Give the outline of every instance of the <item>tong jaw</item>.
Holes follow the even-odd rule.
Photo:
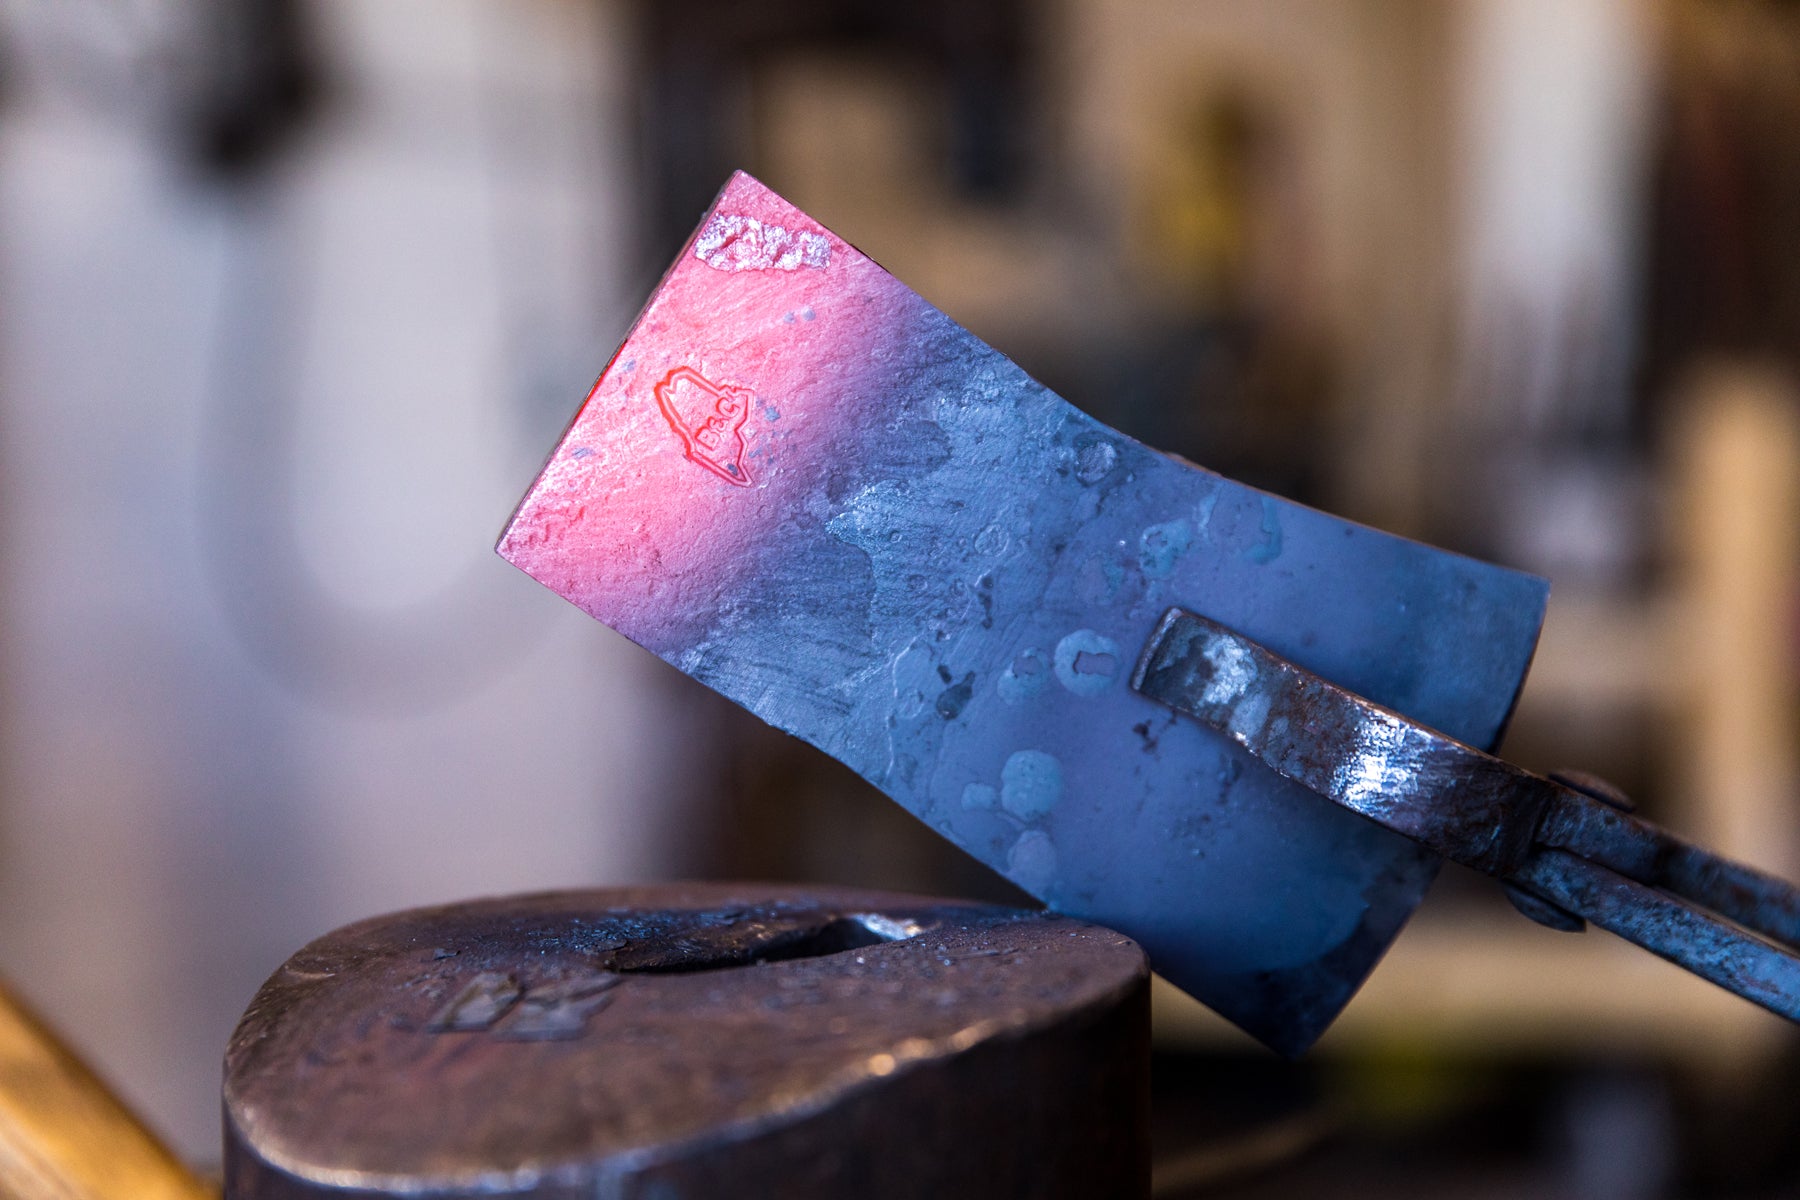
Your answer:
[[[1131,684],[1137,691],[1222,733],[1280,775],[1442,855],[1498,879],[1527,917],[1572,932],[1592,922],[1793,1021],[1800,1018],[1800,889],[1697,847],[1631,814],[1628,801],[1600,781],[1569,773],[1547,777],[1526,771],[1340,687],[1207,617],[1172,607],[1161,619],[1140,657]]]

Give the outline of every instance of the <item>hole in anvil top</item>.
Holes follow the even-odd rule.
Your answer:
[[[820,957],[906,939],[921,931],[918,926],[873,914],[839,917],[817,925],[782,928],[759,924],[698,931],[618,952],[610,964],[610,969],[622,973],[688,973],[729,969],[768,963]]]

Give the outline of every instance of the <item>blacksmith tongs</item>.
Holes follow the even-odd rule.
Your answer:
[[[1520,911],[1549,927],[1575,932],[1591,922],[1784,1017],[1800,1021],[1800,891],[1783,881],[1706,851],[1632,815],[1630,802],[1603,781],[1573,772],[1540,777],[1326,681],[1213,620],[1172,607],[1151,636],[1132,679],[1137,691],[1224,734],[1280,775],[1468,867],[1496,877]]]

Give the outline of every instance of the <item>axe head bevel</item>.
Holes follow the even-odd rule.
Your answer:
[[[1352,524],[1161,455],[1077,411],[842,240],[742,172],[732,178],[658,287],[503,533],[497,550],[532,577],[701,682],[848,764],[927,824],[1055,909],[1114,927],[1140,941],[1163,976],[1280,1052],[1305,1050],[1339,1013],[1419,902],[1438,861],[1418,846],[1281,779],[1222,737],[1130,690],[1127,677],[1162,613],[1173,604],[1212,617],[1329,680],[1471,744],[1492,747],[1523,683],[1548,596],[1545,582]]]

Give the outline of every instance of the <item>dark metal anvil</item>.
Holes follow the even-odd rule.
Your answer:
[[[1149,978],[1141,950],[1117,932],[1056,915],[866,891],[715,884],[550,893],[419,909],[360,921],[306,945],[264,983],[234,1034],[225,1059],[225,1200],[601,1200],[1027,1197],[1052,1200],[1149,1195]]]
[[[1485,860],[1479,823],[1509,809],[1504,795],[1473,814],[1457,806],[1457,778],[1413,772],[1377,740],[1390,725],[1347,708],[1278,728],[1288,690],[1326,682],[1393,721],[1473,753],[1496,743],[1523,680],[1545,611],[1545,582],[1358,526],[1158,454],[1077,411],[829,231],[742,173],[730,181],[647,305],[502,535],[499,553],[586,611],[761,717],[841,759],[948,838],[1056,909],[1120,929],[1144,944],[1157,971],[1272,1046],[1293,1053],[1311,1044],[1347,1002],[1414,909],[1446,852],[1496,871],[1541,920],[1564,921],[1580,898],[1519,875],[1546,808],[1498,824]],[[1251,657],[1162,669],[1162,695],[1132,687],[1133,665],[1168,649],[1171,608],[1210,618],[1239,649],[1287,667],[1249,690]],[[1410,787],[1403,817],[1430,826],[1433,802],[1458,812],[1466,842],[1452,846],[1383,816],[1379,798]],[[1315,749],[1312,772],[1284,768],[1279,751]]]

